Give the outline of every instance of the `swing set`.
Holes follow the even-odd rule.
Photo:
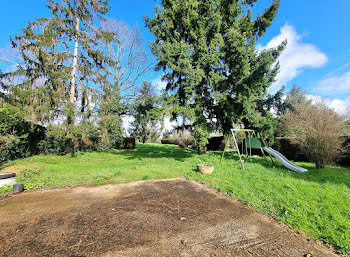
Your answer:
[[[258,134],[255,130],[249,129],[231,129],[232,136],[228,137],[226,141],[224,149],[221,158],[220,162],[222,162],[228,143],[230,142],[235,151],[237,151],[243,170],[244,168],[244,159],[248,159],[252,154],[252,149],[260,149],[263,156],[268,165],[270,165],[263,150],[266,146],[265,142],[263,138],[259,132]],[[269,153],[269,157],[274,165],[274,163],[271,155]],[[238,142],[241,142],[241,152],[239,147]]]

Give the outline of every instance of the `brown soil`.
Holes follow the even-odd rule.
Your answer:
[[[92,187],[81,187],[66,189],[44,190],[22,193],[0,201],[0,256],[305,256],[310,253],[314,256],[337,256],[332,250],[319,243],[300,234],[264,215],[255,211],[240,203],[219,194],[196,182],[183,179],[157,181],[148,181]]]
[[[0,169],[0,173],[16,173],[16,176],[22,175],[20,173],[21,169],[22,170],[27,168],[29,168],[23,165],[13,165],[15,166],[11,166]]]

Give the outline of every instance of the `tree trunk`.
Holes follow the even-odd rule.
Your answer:
[[[207,149],[206,150],[206,146],[199,147],[198,145],[198,154],[200,155],[205,154]]]
[[[78,56],[79,38],[79,27],[80,21],[78,17],[77,16],[75,20],[76,24],[75,31],[76,29],[75,42],[73,56],[72,68],[71,73],[70,94],[70,103],[73,105],[69,107],[72,108],[69,110],[67,119],[69,123],[73,123],[74,125],[75,119],[74,115],[75,109],[75,101],[76,81],[76,77],[78,60]],[[69,138],[70,151],[70,155],[73,156],[74,154],[74,140],[71,138]],[[69,134],[72,131],[68,131]]]
[[[320,163],[319,161],[315,163],[316,165],[316,169],[325,169],[326,168],[326,164],[325,163],[321,161]]]
[[[80,21],[78,17],[76,17],[76,24],[75,31],[76,29],[75,41],[73,57],[72,69],[71,74],[70,96],[70,101],[73,105],[75,103],[75,99],[76,83],[76,76],[77,68],[78,56],[79,38],[79,25]]]
[[[69,150],[70,156],[73,157],[74,155],[74,142],[72,138],[69,138],[68,141],[70,150],[69,148]]]

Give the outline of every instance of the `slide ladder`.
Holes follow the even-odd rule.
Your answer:
[[[265,151],[273,156],[277,159],[287,168],[294,171],[299,172],[307,172],[307,169],[301,167],[296,165],[291,162],[284,156],[282,154],[275,150],[270,147],[263,147],[264,151]]]

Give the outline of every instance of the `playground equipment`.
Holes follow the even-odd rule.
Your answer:
[[[267,152],[272,155],[277,159],[286,167],[289,169],[294,171],[304,173],[302,172],[307,172],[307,169],[301,167],[296,165],[291,162],[284,156],[282,154],[275,150],[270,147],[264,147],[263,149]]]
[[[241,164],[244,170],[244,162],[243,158],[246,157],[251,156],[251,149],[260,149],[265,160],[269,164],[266,157],[264,151],[267,152],[273,164],[272,155],[278,160],[287,168],[294,171],[299,172],[307,172],[307,170],[292,163],[287,158],[277,151],[271,148],[272,147],[267,147],[263,138],[260,134],[251,129],[231,129],[232,136],[233,146],[238,153]],[[223,159],[227,145],[231,138],[228,138],[222,155],[221,160]],[[238,142],[239,136],[242,142],[241,147],[241,151],[240,153]]]

